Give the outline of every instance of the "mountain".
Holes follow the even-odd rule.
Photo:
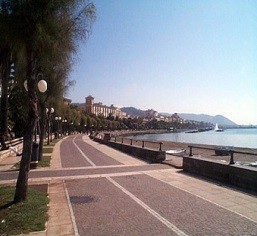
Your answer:
[[[144,117],[146,113],[145,112],[145,111],[132,107],[124,107],[120,109],[122,110],[120,111],[124,112],[129,115],[134,116]]]
[[[218,123],[221,126],[237,126],[237,124],[236,123],[221,115],[212,116],[204,114],[183,113],[182,113],[178,113],[179,117],[183,118],[182,119],[198,121],[201,122],[201,121],[214,124]],[[145,117],[146,115],[146,111],[142,110],[132,107],[124,107],[120,109],[122,111],[129,115],[134,116]],[[161,111],[160,115],[169,116],[170,116],[173,114],[162,112]]]
[[[179,117],[183,119],[196,121],[210,123],[215,124],[217,123],[222,126],[237,126],[237,124],[236,123],[221,115],[212,116],[210,115],[202,114],[184,113],[178,113]],[[159,114],[165,115],[168,116],[172,115],[169,113],[163,113],[165,112]]]
[[[222,126],[234,126],[238,125],[236,123],[221,115],[212,116],[204,114],[200,114],[182,113],[177,114],[183,119],[190,120],[198,121],[209,122],[213,124],[215,124],[217,123]]]

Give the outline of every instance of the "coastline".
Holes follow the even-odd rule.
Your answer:
[[[189,156],[189,145],[198,146],[205,148],[217,148],[217,145],[211,145],[201,144],[178,142],[159,140],[158,141],[151,139],[144,139],[145,143],[145,148],[154,149],[158,150],[160,141],[162,144],[162,150],[167,151],[165,150],[180,149],[186,149],[186,156]],[[116,137],[118,142],[121,141],[121,138],[124,137],[124,144],[131,144],[131,139],[132,139],[132,144],[136,146],[142,146],[142,140],[138,140],[131,138],[127,138],[129,136],[134,136],[146,134],[152,134],[171,133],[166,130],[155,130],[137,131],[128,131],[115,131],[110,133],[113,138]],[[216,155],[214,150],[201,149],[193,148],[193,153],[194,157],[204,157],[209,159],[218,160],[225,162],[229,162],[231,156],[220,156]],[[253,155],[241,154],[236,153],[234,156],[235,162],[253,162],[257,161],[257,155]],[[248,148],[234,147],[234,151],[257,153],[257,149],[253,148]],[[171,156],[167,154],[166,157]],[[183,130],[180,131],[183,132]]]
[[[124,130],[120,131],[113,131],[108,133],[110,133],[112,137],[123,136],[121,137],[133,136],[149,134],[157,134],[170,133],[170,131],[166,130],[144,130],[140,131],[136,130]]]

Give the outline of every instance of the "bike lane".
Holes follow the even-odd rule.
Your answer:
[[[62,168],[68,168],[86,166],[92,166],[90,162],[88,162],[86,158],[82,155],[78,148],[74,145],[73,140],[76,137],[68,137],[60,143],[60,154],[61,164]]]
[[[102,152],[96,149],[90,145],[83,141],[82,137],[84,136],[81,135],[75,135],[77,136],[69,137],[61,142],[60,148],[61,164],[63,168],[81,167],[88,166],[99,166],[118,165],[122,165],[122,163],[121,163]]]

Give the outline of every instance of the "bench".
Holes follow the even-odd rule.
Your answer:
[[[4,159],[10,155],[12,151],[16,153],[17,154],[18,150],[21,150],[22,148],[23,141],[23,137],[19,138],[6,141],[5,143],[7,147],[9,147],[8,149],[0,151],[0,161]],[[15,151],[16,149],[16,152]]]

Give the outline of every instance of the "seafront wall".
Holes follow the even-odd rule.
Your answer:
[[[138,158],[146,161],[150,163],[158,163],[164,161],[166,156],[166,152],[164,151],[149,149],[135,146],[126,144],[103,139],[95,137],[94,140],[100,143],[105,144],[113,148],[128,154],[134,156]]]
[[[245,166],[235,165],[228,165],[227,163],[223,163],[219,161],[211,160],[207,158],[201,157],[183,157],[183,170],[187,172],[195,174],[206,177],[239,187],[253,191],[257,193],[257,169]]]
[[[257,192],[257,168],[244,165],[243,164],[255,162],[257,161],[256,149],[234,148],[234,160],[236,164],[231,164],[231,155],[216,155],[215,150],[218,146],[210,145],[201,145],[200,149],[193,145],[194,147],[191,158],[190,154],[190,147],[193,144],[185,143],[180,143],[165,141],[160,142],[146,141],[142,146],[142,140],[134,140],[130,138],[126,138],[118,137],[110,139],[110,134],[108,139],[97,138],[93,138],[97,141],[119,150],[152,163],[165,161],[165,163],[170,161],[171,157],[176,160],[180,159],[181,163],[183,158],[183,170],[186,172],[191,173],[211,179],[219,181],[223,183],[239,187],[256,192]],[[186,154],[182,157],[176,156],[168,156],[167,159],[165,150],[177,149],[178,148],[182,148],[186,150]],[[247,155],[248,151],[252,153],[252,155]]]
[[[111,136],[114,137],[123,136],[121,137],[133,136],[149,134],[158,134],[169,133],[171,132],[166,129],[162,129],[158,130],[130,130],[114,131],[110,132]]]

